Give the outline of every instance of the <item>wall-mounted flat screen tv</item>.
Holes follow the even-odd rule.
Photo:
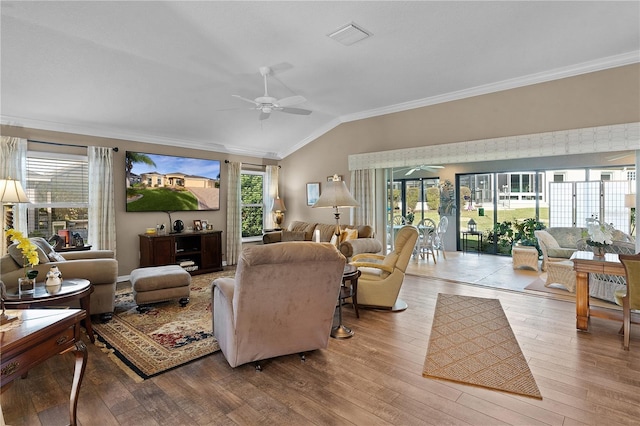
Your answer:
[[[220,160],[212,160],[126,151],[126,212],[137,212],[164,211],[166,212],[183,211],[220,210]]]

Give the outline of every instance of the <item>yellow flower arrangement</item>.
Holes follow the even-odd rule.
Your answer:
[[[23,236],[23,234],[15,229],[7,229],[7,234],[10,239],[18,244],[17,246],[21,251],[23,255],[24,259],[25,277],[28,277],[27,268],[29,266],[34,266],[39,264],[39,258],[36,245],[27,238]]]

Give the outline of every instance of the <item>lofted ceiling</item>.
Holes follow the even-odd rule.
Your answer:
[[[0,117],[2,124],[101,136],[278,159],[283,158],[343,122],[638,62],[640,58],[640,1],[461,2],[457,1],[302,2],[248,1],[132,1],[128,2],[94,1],[13,2],[1,0],[1,69]],[[253,99],[264,94],[260,66],[270,66],[269,94],[277,99],[300,94],[307,101],[294,107],[314,111],[309,116],[274,112],[264,121],[250,104],[232,95]],[[352,21],[371,33],[371,37],[346,47],[326,35]]]

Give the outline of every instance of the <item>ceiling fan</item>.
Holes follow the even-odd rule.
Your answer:
[[[306,102],[306,98],[302,96],[298,95],[278,99],[273,97],[268,94],[267,77],[271,72],[271,67],[259,67],[260,74],[263,76],[264,82],[264,95],[256,98],[253,100],[237,95],[232,95],[235,97],[244,101],[254,104],[253,109],[260,111],[259,120],[264,120],[270,117],[271,112],[278,111],[293,114],[304,115],[308,115],[313,112],[309,110],[300,108],[291,108],[291,106],[300,104]]]
[[[416,166],[410,169],[405,175],[406,176],[410,175],[415,172],[419,170],[427,171],[432,172],[438,169],[441,169],[445,167],[437,165],[439,166],[419,165],[421,166]]]

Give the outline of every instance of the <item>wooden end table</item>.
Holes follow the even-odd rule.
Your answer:
[[[75,364],[73,380],[71,388],[69,413],[71,426],[75,426],[78,422],[76,416],[79,392],[86,366],[87,358],[87,349],[80,337],[80,321],[88,316],[84,310],[76,309],[27,309],[23,310],[7,310],[8,314],[15,315],[19,318],[0,326],[0,349],[2,353],[0,381],[0,385],[3,392],[17,377],[25,377],[29,370],[52,356],[65,353],[71,351],[75,351]]]
[[[91,321],[90,296],[94,289],[89,280],[77,278],[72,279],[64,279],[59,291],[52,293],[47,292],[44,282],[36,283],[35,292],[31,295],[19,295],[15,293],[8,293],[5,302],[6,309],[30,309],[35,307],[48,306],[57,306],[64,305],[73,300],[79,300],[80,307],[87,312],[84,320],[85,328],[92,344],[95,340]]]

